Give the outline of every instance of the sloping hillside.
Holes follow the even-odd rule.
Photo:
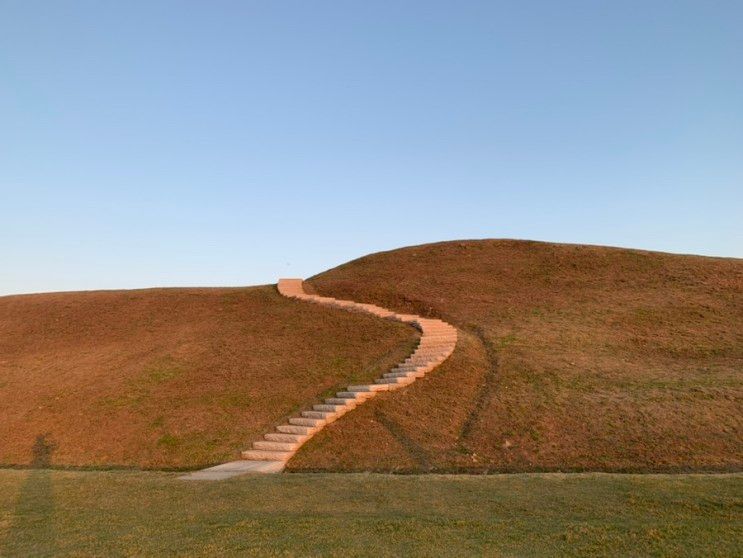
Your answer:
[[[542,470],[740,470],[743,465],[743,260],[697,257],[610,248],[517,241],[486,240],[444,243],[412,247],[363,257],[311,279],[319,294],[377,304],[391,309],[441,317],[461,329],[460,341],[454,355],[430,376],[405,389],[379,397],[325,429],[288,464],[293,470],[464,470],[519,471]]]
[[[0,464],[11,464],[167,467],[191,467],[237,458],[239,452],[286,416],[316,401],[323,392],[373,378],[409,353],[416,335],[408,326],[284,299],[273,286],[231,289],[158,289],[133,291],[66,293],[0,297]]]

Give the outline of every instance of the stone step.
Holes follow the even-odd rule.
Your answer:
[[[396,365],[396,368],[409,368],[424,367],[429,365],[433,363],[433,360],[429,358],[430,359],[419,359],[408,361],[403,361]]]
[[[358,392],[346,391],[342,391],[335,394],[340,398],[347,398],[358,401],[356,403],[362,402],[367,399],[375,395],[377,392]]]
[[[312,406],[314,411],[326,412],[339,414],[339,415],[343,414],[349,410],[348,406],[344,404],[316,404]]]
[[[404,384],[406,385],[411,383],[416,379],[413,377],[383,377],[385,378],[376,379],[374,383],[381,384]]]
[[[425,363],[406,363],[402,364],[399,364],[393,369],[390,371],[413,371],[427,368],[429,364]]]
[[[433,367],[419,367],[412,369],[393,369],[388,373],[401,373],[401,372],[406,374],[413,375],[416,377],[423,377],[433,369]]]
[[[415,350],[408,358],[408,360],[423,359],[434,359],[443,356],[444,351],[438,350],[425,350],[421,351]]]
[[[355,392],[341,391],[336,393],[336,398],[339,399],[343,399],[353,401],[357,403],[358,405],[357,397],[357,393]]]
[[[265,440],[275,442],[295,443],[300,444],[305,442],[310,436],[306,435],[286,433],[269,433],[264,435]]]
[[[401,365],[422,365],[437,364],[446,359],[442,356],[435,357],[431,356],[432,357],[417,357],[406,359],[402,361]]]
[[[421,378],[426,374],[423,372],[390,372],[383,374],[383,377],[388,378]]]
[[[311,436],[319,429],[314,427],[298,425],[290,424],[276,426],[276,430],[280,433],[293,434],[297,434],[307,436]]]
[[[340,406],[344,406],[350,409],[354,408],[357,404],[355,398],[343,398],[337,397],[335,398],[326,398],[325,403],[329,405]]]
[[[424,356],[415,356],[405,360],[400,363],[401,365],[412,364],[418,364],[425,365],[436,361],[439,359],[443,360],[443,356],[437,353],[436,355]]]
[[[393,391],[404,388],[405,387],[412,383],[413,383],[414,379],[413,379],[408,382],[404,383],[387,384],[389,385],[389,391]]]
[[[443,362],[448,355],[447,353],[438,351],[439,352],[428,354],[424,354],[420,355],[415,353],[410,357],[402,362]]]
[[[407,373],[418,373],[422,372],[425,373],[429,370],[424,366],[416,365],[418,366],[398,366],[392,369],[391,369],[389,373],[396,373],[400,372]]]
[[[257,441],[253,443],[253,448],[258,450],[291,452],[296,451],[301,444],[294,442],[286,442],[264,441]]]
[[[299,426],[304,426],[316,428],[324,426],[326,423],[326,421],[319,419],[300,417],[296,417],[294,418],[290,418],[288,422],[292,425]]]
[[[376,384],[368,384],[364,385],[352,385],[348,386],[348,392],[360,392],[383,391],[389,389],[384,386]]]
[[[326,424],[332,423],[334,421],[338,418],[338,414],[333,412],[311,411],[302,411],[301,413],[302,417],[310,419],[316,419],[325,421]]]
[[[422,354],[426,353],[433,354],[441,354],[451,350],[453,348],[446,346],[448,347],[434,347],[436,348],[420,347],[416,348],[412,354]]]
[[[427,330],[424,330],[422,337],[423,339],[440,340],[453,340],[457,338],[457,334],[453,332],[435,332]]]
[[[279,451],[251,450],[246,450],[241,453],[243,459],[251,460],[274,461],[287,461],[295,452]]]
[[[403,363],[430,360],[434,360],[443,356],[441,352],[437,351],[437,352],[429,354],[421,354],[413,353],[401,362]]]
[[[428,359],[424,360],[407,362],[399,364],[396,368],[403,370],[409,370],[426,369],[424,368],[432,369],[444,360],[439,361]]]
[[[434,351],[415,351],[408,356],[405,360],[410,360],[431,359],[438,358],[444,355],[446,351],[439,350]]]

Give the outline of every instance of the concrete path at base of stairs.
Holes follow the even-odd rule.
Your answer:
[[[192,472],[179,477],[179,479],[186,480],[221,480],[249,473],[274,473],[281,472],[285,466],[285,462],[281,461],[265,461],[240,460],[222,464],[209,468]]]

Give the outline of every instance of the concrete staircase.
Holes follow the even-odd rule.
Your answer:
[[[410,356],[370,384],[352,385],[308,409],[279,426],[274,431],[264,435],[264,439],[254,442],[251,449],[242,452],[243,461],[232,462],[189,474],[181,478],[192,480],[217,480],[248,472],[281,472],[286,463],[303,444],[324,427],[382,391],[390,391],[402,388],[423,377],[449,357],[454,350],[457,340],[457,329],[440,319],[429,319],[410,314],[399,314],[371,304],[366,304],[309,294],[303,290],[303,279],[281,279],[278,284],[278,291],[286,297],[329,306],[349,311],[368,313],[381,318],[407,323],[421,331],[419,344]]]
[[[276,431],[266,434],[263,440],[254,442],[251,450],[242,451],[242,458],[249,460],[287,462],[299,448],[303,444],[326,425],[331,423],[380,392],[399,389],[424,376],[450,356],[456,345],[457,329],[439,319],[427,319],[408,314],[399,314],[377,306],[305,293],[302,279],[281,279],[278,284],[278,290],[282,295],[299,300],[330,306],[349,311],[364,312],[381,318],[405,322],[419,329],[422,333],[418,346],[409,357],[371,384],[353,385],[307,410],[301,412],[298,417],[289,418],[287,423],[276,427]]]

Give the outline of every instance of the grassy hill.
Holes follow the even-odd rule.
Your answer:
[[[399,311],[442,317],[462,331],[456,352],[442,367],[407,389],[382,395],[325,429],[289,463],[292,470],[467,471],[607,470],[616,471],[740,470],[743,465],[743,260],[676,255],[624,249],[502,240],[447,242],[413,247],[366,256],[314,277],[310,282],[320,294],[378,304]]]
[[[90,466],[191,467],[237,458],[239,452],[289,414],[316,401],[323,391],[374,377],[410,352],[416,332],[405,325],[283,299],[272,286],[234,289],[169,289],[47,294],[0,297],[0,465],[37,464]]]
[[[403,312],[441,317],[460,328],[460,340],[453,356],[425,379],[402,390],[380,396],[327,427],[289,462],[290,471],[532,471],[557,470],[650,471],[737,471],[743,469],[743,261],[598,247],[490,240],[430,244],[367,256],[312,278],[310,287],[322,294],[374,303]],[[374,378],[410,352],[416,335],[409,326],[281,298],[272,286],[229,289],[164,289],[48,294],[0,297],[0,464],[189,468],[228,460],[287,416],[341,386]]]

